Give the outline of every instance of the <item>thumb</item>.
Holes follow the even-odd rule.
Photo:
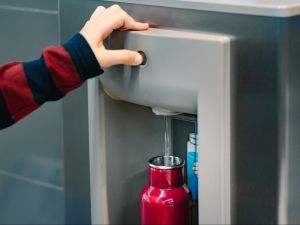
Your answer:
[[[122,64],[129,65],[133,65],[133,66],[142,64],[143,60],[143,59],[142,55],[135,51],[125,50],[105,50],[105,54],[103,54],[103,57],[99,59],[100,63],[100,65],[104,68],[106,68],[115,65]]]

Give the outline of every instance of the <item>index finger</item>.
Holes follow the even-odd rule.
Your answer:
[[[102,40],[103,40],[113,32],[113,30],[119,29],[121,28],[125,29],[140,30],[144,30],[149,28],[149,26],[147,23],[143,23],[137,22],[124,11],[122,11],[120,12],[111,16],[109,16],[103,21],[101,21],[101,28],[102,34],[101,36]]]
[[[126,12],[124,18],[124,23],[123,28],[127,29],[138,30],[145,30],[149,28],[149,24],[147,23],[138,22],[129,15]]]

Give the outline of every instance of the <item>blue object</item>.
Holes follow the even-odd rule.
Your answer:
[[[189,140],[187,144],[187,182],[188,186],[191,191],[193,200],[197,199],[198,197],[198,177],[197,172],[198,174],[198,167],[197,169],[196,164],[198,161],[198,154],[197,145],[198,143],[197,138],[197,134],[193,133],[192,132],[189,136]]]

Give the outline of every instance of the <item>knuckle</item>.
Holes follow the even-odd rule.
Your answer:
[[[115,4],[111,6],[113,8],[119,10],[121,10],[121,7],[117,4]]]
[[[101,11],[105,9],[103,6],[98,6],[96,9],[96,11]]]
[[[101,10],[106,9],[102,6],[98,6],[96,9],[97,10]]]

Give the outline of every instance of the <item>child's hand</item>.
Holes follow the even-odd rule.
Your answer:
[[[141,30],[145,30],[149,28],[149,26],[147,23],[143,23],[137,22],[122,9],[117,5],[113,5],[107,9],[101,6],[96,9],[92,15],[89,21],[87,21],[85,25],[80,32],[85,38],[89,44],[93,51],[99,63],[102,68],[106,68],[117,64],[136,65],[140,65],[142,62],[142,57],[139,53],[135,51],[123,50],[109,50],[104,47],[103,41],[115,30],[120,28],[124,29]]]

